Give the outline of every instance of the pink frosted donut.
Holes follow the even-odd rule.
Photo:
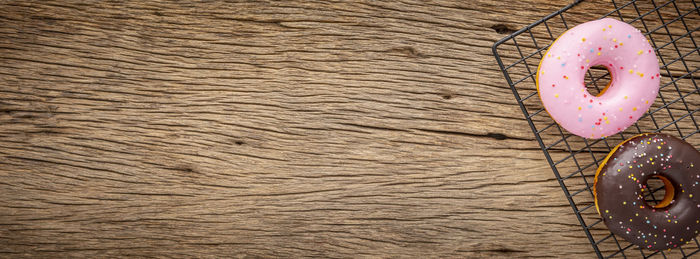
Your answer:
[[[602,138],[620,132],[634,123],[649,109],[657,94],[660,82],[659,67],[656,55],[649,43],[639,30],[626,23],[610,18],[606,18],[581,24],[563,33],[550,47],[541,61],[537,73],[537,87],[540,98],[546,110],[555,121],[571,133],[587,138]],[[584,84],[586,73],[589,68],[598,65],[606,66],[611,75],[611,83],[596,96],[590,95]]]

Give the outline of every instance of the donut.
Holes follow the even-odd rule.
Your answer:
[[[537,91],[547,113],[560,125],[573,134],[586,138],[603,138],[624,130],[638,120],[648,109],[654,101],[659,89],[660,78],[658,61],[655,52],[643,34],[637,29],[626,23],[609,18],[583,23],[565,32],[550,46],[541,60],[536,73]],[[611,78],[610,83],[597,95],[593,95],[588,92],[584,83],[588,69],[601,64],[609,71]]]
[[[691,241],[700,230],[700,152],[686,142],[673,136],[662,134],[641,134],[622,142],[611,151],[602,162],[595,175],[594,192],[596,209],[611,232],[625,239],[631,243],[652,250],[661,250],[675,248]],[[643,192],[648,188],[647,181],[652,178],[663,180],[665,192],[663,199],[657,205],[650,205],[645,201]]]

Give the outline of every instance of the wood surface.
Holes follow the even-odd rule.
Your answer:
[[[345,258],[350,257],[451,257],[546,257],[591,258],[596,257],[493,57],[492,43],[569,3],[540,0],[512,1],[265,1],[237,2],[207,1],[188,2],[144,1],[0,1],[0,257],[293,257]],[[584,21],[598,18],[613,7],[606,1],[589,1],[571,11]],[[696,15],[687,19],[690,27],[698,27]],[[504,51],[504,59],[514,60],[515,53]],[[667,76],[683,72],[675,65]],[[680,35],[686,31],[674,28],[671,35]],[[689,105],[700,105],[694,96]],[[678,42],[681,49],[693,46]]]

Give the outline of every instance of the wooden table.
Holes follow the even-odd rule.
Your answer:
[[[510,1],[348,1],[227,3],[216,1],[178,4],[167,2],[2,1],[0,15],[0,256],[77,257],[129,256],[216,257],[565,257],[588,258],[596,256],[543,156],[493,57],[491,46],[498,39],[568,4],[542,0]]]

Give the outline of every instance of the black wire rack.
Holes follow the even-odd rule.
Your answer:
[[[652,257],[673,258],[689,258],[694,255],[700,255],[700,244],[697,237],[686,245],[673,250],[653,251],[643,249],[615,236],[605,227],[594,206],[593,187],[595,171],[611,149],[624,140],[640,133],[653,132],[662,132],[680,137],[695,146],[700,146],[700,128],[696,112],[700,111],[700,90],[696,81],[700,67],[700,51],[696,39],[700,34],[700,10],[695,0],[681,1],[615,1],[607,2],[579,0],[519,30],[494,44],[493,53],[549,164],[596,254],[600,258],[648,258]],[[661,63],[661,83],[658,97],[650,109],[632,126],[620,133],[603,139],[585,139],[567,132],[551,119],[542,106],[536,90],[536,71],[540,60],[552,42],[564,31],[578,24],[603,17],[611,17],[628,23],[642,31],[654,48]],[[587,73],[586,85],[593,96],[599,93],[611,76],[604,67],[593,67]],[[652,191],[645,194],[646,202],[653,204],[663,197],[664,187],[650,183]]]

